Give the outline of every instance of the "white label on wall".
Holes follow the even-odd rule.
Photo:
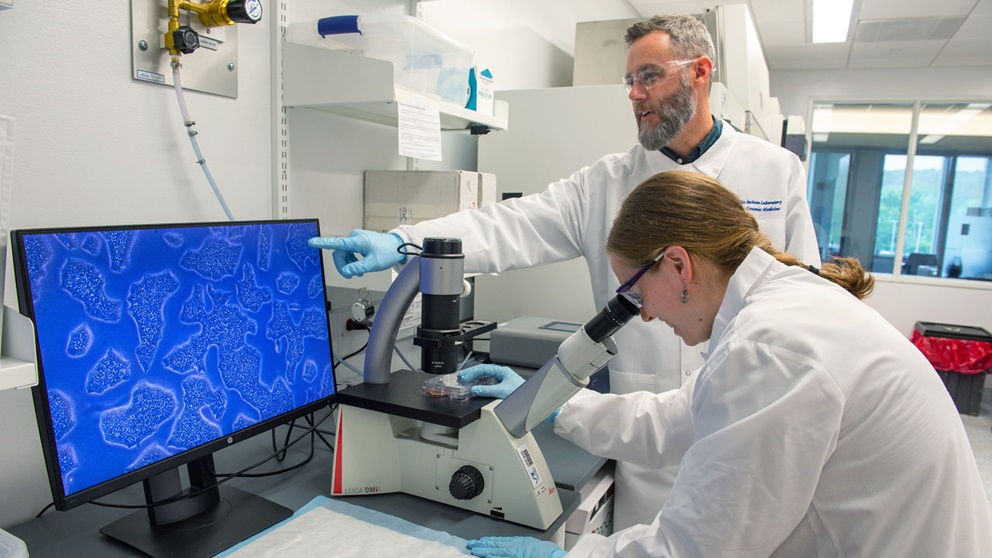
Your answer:
[[[398,105],[398,133],[399,155],[404,156],[435,161],[442,161],[439,101],[401,89],[395,88],[395,94]]]

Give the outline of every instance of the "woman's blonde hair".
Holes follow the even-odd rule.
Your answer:
[[[716,181],[702,174],[683,171],[670,171],[657,174],[635,188],[624,202],[615,220],[607,241],[607,251],[631,267],[639,267],[651,261],[663,247],[676,245],[684,248],[694,260],[702,259],[714,265],[729,276],[735,271],[754,247],[760,248],[786,265],[804,267],[841,286],[861,300],[869,295],[874,288],[874,280],[862,267],[856,258],[834,258],[819,269],[809,266],[790,254],[776,250],[759,228],[757,220],[744,208],[739,197]]]

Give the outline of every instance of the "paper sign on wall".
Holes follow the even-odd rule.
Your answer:
[[[435,161],[442,161],[439,102],[434,99],[397,88],[395,94],[398,105],[398,125],[399,155],[404,156]]]

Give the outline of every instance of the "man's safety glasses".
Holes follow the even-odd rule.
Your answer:
[[[639,309],[642,307],[643,295],[635,286],[638,280],[649,270],[663,258],[668,247],[666,246],[653,260],[640,269],[617,289],[616,293],[625,298],[633,304]]]
[[[675,75],[675,72],[666,72],[664,66],[683,66],[693,62],[697,59],[689,59],[687,60],[679,60],[666,62],[658,64],[652,64],[646,65],[641,68],[633,75],[629,73],[625,74],[622,78],[622,83],[628,93],[632,91],[635,83],[639,83],[646,89],[650,89],[657,85],[666,79]]]

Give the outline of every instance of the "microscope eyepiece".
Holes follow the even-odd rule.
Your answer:
[[[638,308],[632,303],[622,296],[616,296],[596,315],[582,327],[593,342],[600,342],[617,331],[631,319],[640,313]]]

